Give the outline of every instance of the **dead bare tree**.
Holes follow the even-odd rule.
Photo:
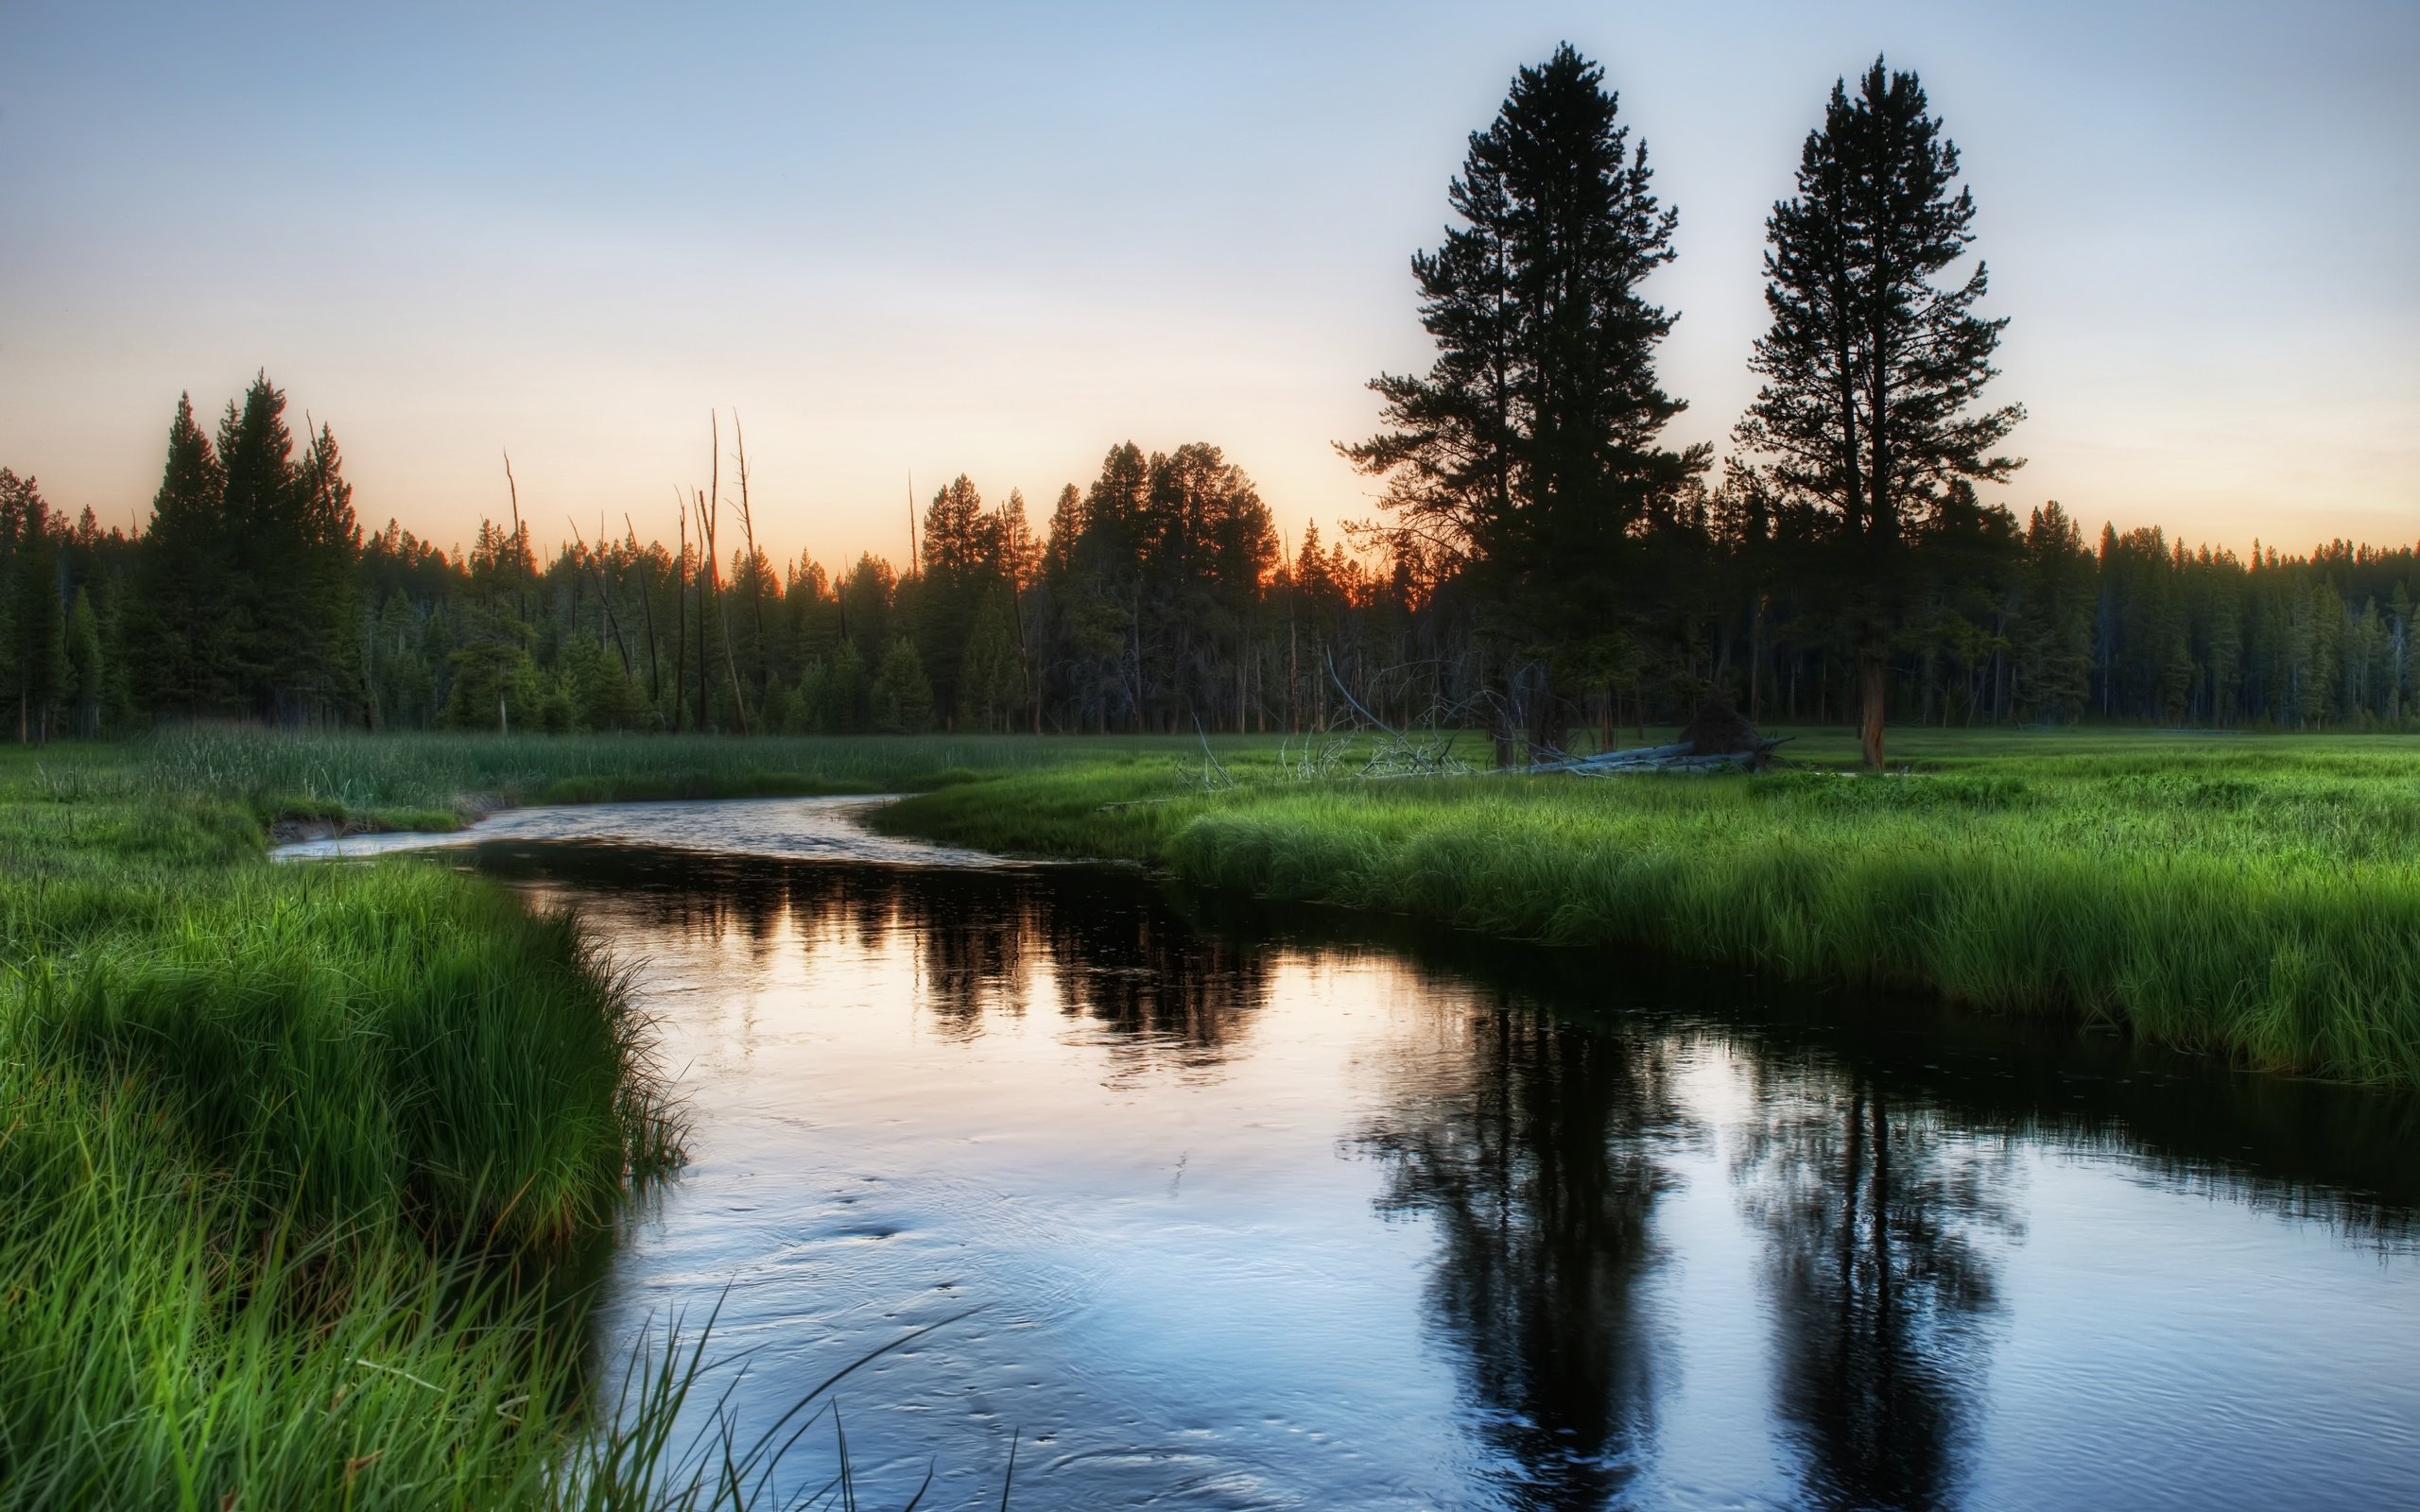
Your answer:
[[[676,559],[677,594],[676,609],[676,644],[674,658],[676,672],[673,727],[674,733],[682,732],[685,713],[687,614],[689,572],[688,522],[688,506],[676,486],[676,506],[679,521],[679,555]]]
[[[739,491],[737,505],[745,540],[760,680],[757,692],[761,700],[766,691],[764,679],[768,674],[765,652],[768,643],[763,611],[763,573],[752,532],[752,511],[750,499],[750,475],[740,419],[735,409],[734,416]]]
[[[657,645],[657,634],[652,621],[651,599],[646,578],[646,553],[639,548],[636,541],[634,524],[626,511],[626,526],[636,573],[650,669],[649,701],[651,708],[659,704],[661,693]]]
[[[598,591],[606,620],[628,677],[633,670],[631,657],[613,606],[612,596],[598,553],[590,551],[574,519],[567,515],[567,522],[573,529],[580,554],[589,566]]]
[[[510,462],[509,451],[504,451],[503,456],[513,524],[513,564],[511,570],[515,584],[514,596],[517,613],[526,622],[529,615],[529,607],[525,591],[523,565],[528,558],[528,541],[517,502],[517,487]]]
[[[709,413],[712,454],[709,490],[699,498],[698,507],[704,548],[704,573],[699,620],[700,727],[706,725],[706,635],[705,611],[709,601],[715,604],[717,623],[722,630],[727,672],[739,734],[747,735],[747,720],[729,634],[727,607],[719,602],[718,549],[716,542],[719,502],[719,459],[718,411]]]

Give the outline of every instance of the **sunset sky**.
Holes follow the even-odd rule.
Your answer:
[[[147,512],[178,391],[213,413],[260,367],[338,436],[365,525],[391,516],[449,546],[504,509],[504,449],[543,541],[631,511],[643,534],[671,534],[673,489],[705,481],[708,410],[736,408],[746,424],[763,531],[779,553],[904,555],[906,499],[964,471],[992,498],[1021,487],[1038,522],[1062,483],[1088,481],[1111,443],[1217,442],[1254,477],[1288,532],[1369,513],[1371,490],[1330,449],[1374,427],[1371,374],[1426,365],[1406,259],[1437,241],[1466,134],[1492,117],[1513,70],[1567,39],[1603,64],[1682,223],[1653,295],[1684,315],[1661,362],[1667,387],[1691,402],[1672,438],[1723,440],[1754,387],[1744,360],[1762,325],[1761,228],[1834,79],[1874,59],[1917,70],[1963,154],[1996,314],[2012,316],[1997,394],[2031,409],[2014,445],[2031,463],[1994,497],[2230,543],[2420,540],[2420,4],[1205,6],[529,8],[51,5],[0,7],[0,464],[38,475],[51,501],[125,525]]]

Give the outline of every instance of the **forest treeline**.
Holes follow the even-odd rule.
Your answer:
[[[710,422],[710,461],[669,533],[601,520],[541,559],[506,464],[505,516],[450,553],[399,526],[362,531],[332,431],[293,434],[284,395],[263,373],[207,433],[181,399],[149,524],[137,538],[53,513],[32,480],[0,471],[0,636],[21,741],[131,730],[164,720],[218,718],[405,730],[854,731],[1305,731],[1351,719],[1483,725],[1506,762],[1733,700],[1754,721],[1857,722],[1869,765],[1881,764],[1885,721],[1951,725],[2125,721],[2232,728],[2406,728],[2420,696],[2411,634],[2420,573],[2412,545],[2235,553],[2143,530],[2088,535],[2054,502],[2017,514],[1978,497],[2022,465],[2000,451],[2024,410],[1982,401],[2006,318],[1988,318],[1958,157],[1913,74],[1874,67],[1835,86],[1767,231],[1768,330],[1748,357],[1762,385],[1718,471],[1710,447],[1665,448],[1660,433],[1685,405],[1658,387],[1653,354],[1678,318],[1645,300],[1643,280],[1672,259],[1675,224],[1598,67],[1566,47],[1517,74],[1497,119],[1471,137],[1443,244],[1411,260],[1432,369],[1374,380],[1385,430],[1340,451],[1383,487],[1379,518],[1283,542],[1253,481],[1214,445],[1113,446],[1090,484],[1065,486],[1037,523],[1019,493],[990,503],[961,475],[925,505],[905,560],[774,560],[758,544],[738,418]]]
[[[528,523],[489,522],[466,553],[445,552],[397,525],[361,531],[330,432],[297,440],[285,427],[283,395],[264,378],[225,413],[215,443],[180,404],[153,521],[139,538],[48,508],[33,480],[0,472],[0,627],[20,739],[132,731],[163,719],[223,718],[403,730],[874,731],[1271,731],[1331,729],[1360,705],[1390,723],[1474,713],[1496,656],[1461,583],[1426,577],[1412,559],[1322,541],[1316,525],[1283,542],[1252,480],[1210,444],[1149,455],[1131,443],[1111,448],[1088,487],[1065,487],[1037,527],[1018,493],[991,505],[961,476],[926,504],[908,570],[872,554],[831,565],[740,544],[710,560],[699,540],[580,539],[540,559]],[[1982,508],[1923,545],[1921,608],[1895,640],[1889,685],[1895,719],[1930,725],[2121,722],[2300,729],[2408,728],[2420,695],[2411,639],[2420,553],[2334,542],[2306,554],[2191,547],[2154,529],[2088,535],[2051,503],[2024,519]],[[1656,530],[1653,629],[1571,694],[1573,722],[1598,728],[1678,720],[1720,688],[1756,720],[1841,722],[1852,714],[1855,669],[1822,573],[1738,491],[1697,489]]]

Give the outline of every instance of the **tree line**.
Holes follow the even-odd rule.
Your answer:
[[[32,479],[0,470],[0,640],[22,742],[112,733],[188,717],[390,729],[779,732],[1321,730],[1347,721],[1480,723],[1508,761],[1735,701],[1752,720],[1855,722],[1878,764],[1886,720],[1955,726],[2117,720],[2236,728],[2407,728],[2420,690],[2410,637],[2420,576],[2414,549],[2334,542],[2306,554],[2191,547],[2154,529],[2088,536],[2055,502],[2017,516],[1977,496],[2022,465],[2000,451],[2024,411],[1982,400],[2006,318],[1982,316],[1986,268],[1966,266],[1975,205],[1916,77],[1883,66],[1835,86],[1767,231],[1768,330],[1748,357],[1762,385],[1718,471],[1711,447],[1668,448],[1660,433],[1685,405],[1658,386],[1653,354],[1677,318],[1645,300],[1643,280],[1671,259],[1676,223],[1598,67],[1566,47],[1519,75],[1447,192],[1456,224],[1411,266],[1437,357],[1428,372],[1375,379],[1385,430],[1339,450],[1384,486],[1379,518],[1286,543],[1252,480],[1213,444],[1111,447],[1089,485],[1063,487],[1037,526],[1019,492],[991,504],[961,475],[924,505],[904,560],[775,561],[756,542],[744,435],[714,418],[705,480],[683,492],[670,540],[600,521],[541,559],[506,461],[507,515],[452,554],[399,526],[363,530],[330,428],[293,433],[284,393],[262,373],[207,434],[181,398],[149,524],[138,537],[54,512]]]

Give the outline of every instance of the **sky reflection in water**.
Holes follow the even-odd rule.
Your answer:
[[[1506,952],[1413,931],[1402,941],[1341,938],[1317,920],[1188,919],[1139,874],[1103,869],[908,867],[827,836],[752,847],[808,862],[501,839],[477,856],[545,903],[576,904],[637,978],[695,1111],[694,1163],[628,1243],[614,1270],[610,1340],[675,1307],[700,1318],[724,1293],[720,1344],[752,1352],[735,1400],[764,1421],[836,1366],[922,1324],[977,1311],[849,1378],[839,1393],[864,1505],[898,1504],[938,1460],[933,1506],[995,1504],[1011,1433],[1019,1433],[1018,1507],[2177,1506],[2408,1504],[2420,1486],[2420,1304],[2412,1103],[2133,1055],[2033,1027],[1759,990],[1756,984],[1577,953]],[[751,805],[750,827],[838,833],[844,805]],[[793,1456],[796,1488],[830,1474],[828,1439]]]

